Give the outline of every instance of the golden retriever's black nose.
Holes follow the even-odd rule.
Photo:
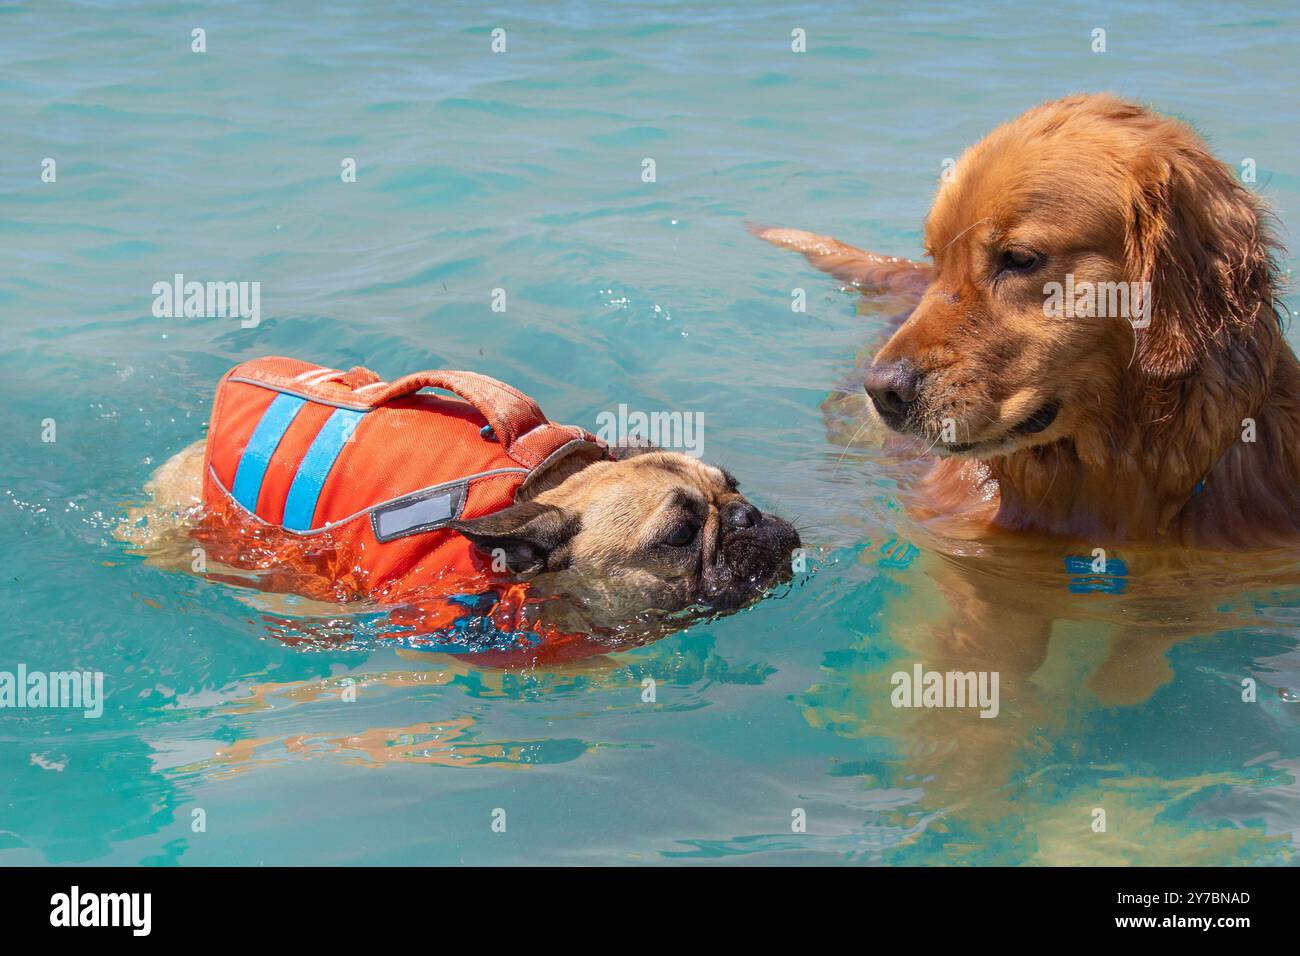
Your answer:
[[[916,398],[920,389],[921,375],[911,363],[904,360],[891,363],[873,365],[866,374],[864,385],[878,412],[887,419],[897,421],[903,420]]]

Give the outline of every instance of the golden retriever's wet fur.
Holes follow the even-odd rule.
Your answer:
[[[875,365],[908,361],[920,372],[921,388],[903,430],[924,441],[939,458],[923,484],[922,511],[958,518],[972,530],[1032,530],[1102,545],[1125,542],[1253,549],[1300,539],[1300,372],[1282,333],[1275,248],[1262,205],[1187,125],[1108,95],[1079,95],[1041,105],[995,130],[963,155],[936,197],[924,231],[930,265],[872,255],[827,238],[787,229],[756,230],[767,241],[801,251],[817,266],[872,293],[921,299],[876,357]],[[1149,327],[1137,328],[1125,317],[1045,317],[1046,284],[1066,282],[1068,273],[1075,282],[1150,283]],[[1041,432],[1024,425],[1050,406],[1056,415]]]
[[[948,742],[942,766],[919,756],[911,768],[938,789],[1000,794],[1040,718],[1028,704],[1038,691],[1063,711],[1054,718],[1066,724],[1094,707],[1138,706],[1174,676],[1165,654],[1179,641],[1256,619],[1254,596],[1296,587],[1300,522],[1300,377],[1295,356],[1283,338],[1274,243],[1262,205],[1186,125],[1110,96],[1080,95],[1041,105],[992,132],[960,157],[951,180],[941,184],[925,228],[926,263],[863,252],[834,239],[792,229],[753,227],[762,239],[795,251],[903,319],[876,353],[873,369],[908,361],[920,372],[920,386],[906,416],[891,423],[920,456],[897,455],[901,475],[920,462],[927,470],[902,488],[913,521],[904,533],[923,545],[915,574],[933,581],[948,612],[938,616],[910,598],[887,610],[891,635],[913,659],[940,670],[1001,672],[1005,719],[986,722],[966,711],[926,710],[908,730],[909,740]],[[1150,282],[1150,325],[1135,329],[1126,317],[1046,317],[1045,287],[1070,275],[1078,282]],[[880,419],[857,380],[857,388],[830,396],[823,408],[840,444]],[[1067,556],[1096,555],[1123,559],[1127,572],[1117,592],[1073,589]],[[1082,688],[1052,660],[1086,653],[1096,660]]]

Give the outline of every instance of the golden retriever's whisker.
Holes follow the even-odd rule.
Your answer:
[[[1051,491],[1060,468],[1060,455],[1055,455],[1055,465],[1052,476],[1049,482],[1048,486],[1044,493],[1037,503],[1037,507],[1041,508],[1046,501]]]
[[[945,244],[942,251],[946,251],[949,246],[963,235],[982,223],[989,221],[993,217],[987,216],[972,223],[960,232]]]
[[[929,444],[925,450],[926,455],[933,450],[938,443],[942,436],[942,434],[935,436],[934,440]]]
[[[851,450],[862,433],[870,425],[870,419],[866,419],[853,435],[832,470],[831,477],[835,475],[844,459]]]

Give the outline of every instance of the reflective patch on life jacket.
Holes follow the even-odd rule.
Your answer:
[[[372,528],[377,540],[383,543],[402,537],[434,529],[460,516],[470,479],[468,478],[414,493],[385,506],[379,507],[372,511]]]

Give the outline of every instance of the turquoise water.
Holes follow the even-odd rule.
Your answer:
[[[630,4],[498,5],[279,3],[250,7],[56,2],[0,7],[0,398],[0,568],[7,622],[0,669],[102,670],[108,697],[97,721],[59,710],[0,711],[0,861],[7,863],[1064,863],[1294,863],[1300,820],[1299,590],[1238,585],[1192,636],[1155,651],[1123,695],[1103,679],[1110,626],[1131,610],[1126,593],[1075,592],[1058,561],[1023,586],[1060,599],[1059,628],[1041,665],[1017,670],[1014,618],[984,660],[1006,674],[998,720],[967,712],[915,717],[889,708],[889,673],[935,660],[934,627],[949,610],[931,581],[941,562],[899,509],[894,472],[869,446],[846,453],[826,432],[818,405],[886,325],[828,279],[744,233],[744,220],[809,228],[883,251],[919,256],[920,228],[942,161],[1030,104],[1075,90],[1115,90],[1192,120],[1226,161],[1256,160],[1259,190],[1293,229],[1300,195],[1295,13],[1282,4],[878,4]],[[706,459],[726,464],[760,504],[799,520],[817,572],[783,598],[628,652],[556,670],[508,671],[381,646],[311,651],[272,639],[275,619],[237,589],[145,565],[111,535],[154,467],[202,433],[215,379],[234,362],[273,352],[340,367],[363,363],[390,377],[419,368],[476,368],[528,390],[556,420],[587,425],[616,405],[703,412]],[[197,280],[260,281],[262,320],[154,317],[151,287],[178,272]],[[808,54],[789,53],[791,29],[807,30]],[[492,27],[506,28],[507,53],[490,53]],[[1107,29],[1107,53],[1090,52],[1092,28]],[[808,312],[791,313],[793,288],[808,290]],[[207,53],[190,52],[192,28],[206,29]],[[1258,701],[1242,703],[1240,680],[1258,681]],[[656,678],[657,701],[642,702],[642,678]],[[357,182],[341,182],[343,159],[356,159]],[[506,312],[489,308],[493,288],[507,290]],[[644,158],[656,160],[657,182],[641,182]],[[56,160],[56,182],[40,181],[44,158]],[[1091,829],[1096,807],[1107,810],[1107,832]]]

